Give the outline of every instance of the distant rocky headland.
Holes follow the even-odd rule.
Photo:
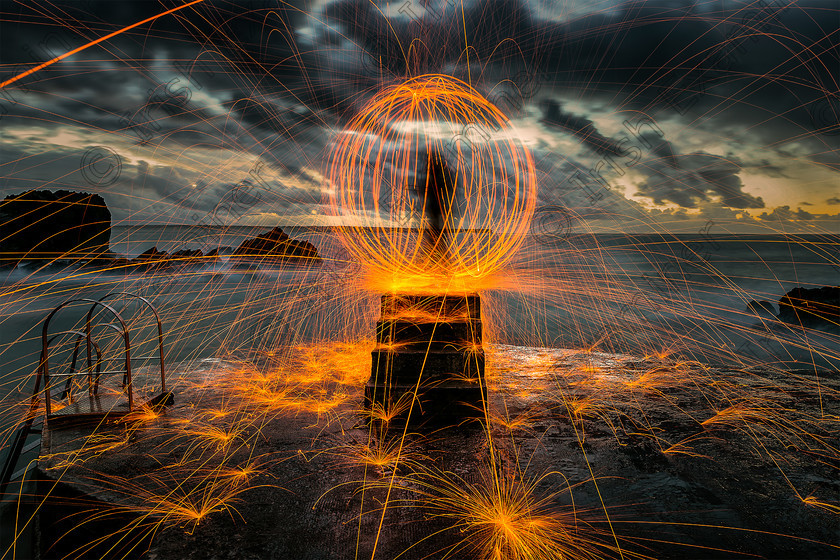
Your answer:
[[[183,247],[169,252],[150,247],[135,258],[128,258],[110,251],[111,213],[101,195],[83,192],[65,191],[30,190],[20,194],[7,196],[0,205],[0,266],[14,267],[24,262],[40,265],[49,264],[66,265],[70,263],[109,270],[128,272],[168,269],[177,269],[215,263],[223,256],[228,256],[230,261],[238,265],[262,264],[271,265],[290,263],[307,264],[318,264],[321,260],[316,247],[308,241],[292,239],[279,226],[244,241],[236,248],[220,246],[205,251]]]

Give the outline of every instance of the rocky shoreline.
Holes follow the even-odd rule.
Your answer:
[[[226,257],[228,264],[236,266],[250,266],[254,265],[273,266],[288,264],[302,264],[313,265],[320,264],[321,258],[316,247],[308,241],[291,239],[279,226],[244,241],[236,248],[225,246],[217,247],[205,253],[200,249],[179,249],[171,252],[159,251],[155,245],[132,259],[112,253],[103,258],[98,258],[87,262],[86,266],[106,267],[134,272],[169,270],[178,270],[216,264]]]
[[[111,214],[103,198],[99,195],[84,192],[33,190],[16,195],[8,195],[0,204],[0,268],[13,269],[22,266],[28,268],[33,265],[64,269],[70,267],[97,268],[103,271],[138,272],[184,269],[214,264],[226,256],[231,264],[239,266],[297,264],[320,264],[321,258],[316,247],[309,241],[292,239],[279,226],[244,241],[236,248],[221,246],[205,251],[183,247],[170,252],[159,250],[155,244],[133,259],[110,251]]]

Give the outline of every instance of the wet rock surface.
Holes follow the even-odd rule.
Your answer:
[[[837,443],[840,383],[836,371],[813,376],[774,371],[723,370],[667,359],[532,348],[495,346],[487,348],[488,420],[451,427],[398,425],[362,408],[362,388],[370,363],[359,363],[360,376],[329,373],[323,367],[287,373],[272,369],[271,362],[211,360],[174,367],[175,404],[162,414],[139,415],[128,427],[101,426],[92,437],[82,429],[55,431],[40,461],[47,478],[80,490],[137,520],[110,528],[111,542],[136,530],[114,549],[114,557],[206,559],[485,558],[501,522],[526,533],[525,527],[543,527],[536,540],[549,543],[542,557],[620,558],[834,558],[840,545],[840,457]],[[53,550],[79,547],[71,531]],[[129,550],[132,539],[142,545]]]

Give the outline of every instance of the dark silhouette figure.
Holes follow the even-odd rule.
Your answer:
[[[430,265],[448,270],[453,263],[450,247],[453,233],[452,227],[446,227],[452,220],[453,203],[457,181],[442,155],[436,151],[428,152],[427,165],[427,171],[425,179],[419,178],[415,182],[415,189],[419,197],[423,202],[422,210],[425,220],[425,226],[422,235],[422,249]]]

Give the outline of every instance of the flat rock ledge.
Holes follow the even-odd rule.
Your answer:
[[[370,365],[336,350],[326,362],[286,371],[276,357],[265,355],[182,363],[171,369],[176,403],[161,413],[146,411],[128,423],[47,430],[39,463],[43,487],[51,492],[39,520],[41,558],[64,557],[218,559],[486,558],[495,546],[512,557],[513,541],[500,538],[500,518],[548,557],[559,554],[583,558],[836,558],[840,541],[840,452],[838,446],[840,377],[837,372],[802,373],[762,370],[721,370],[695,363],[555,349],[487,346],[488,420],[451,427],[388,425],[386,411],[364,412],[363,387]]]

